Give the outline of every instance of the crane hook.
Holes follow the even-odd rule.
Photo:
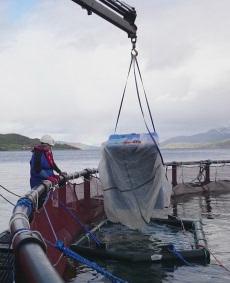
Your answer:
[[[137,37],[133,37],[132,39],[131,37],[132,48],[131,53],[133,57],[136,57],[138,55],[138,51],[136,49],[136,45]]]

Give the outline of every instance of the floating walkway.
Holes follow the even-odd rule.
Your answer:
[[[157,250],[150,250],[141,252],[140,250],[134,250],[125,252],[120,250],[120,251],[113,247],[105,248],[99,248],[89,242],[87,236],[82,237],[77,243],[71,246],[72,250],[84,256],[94,259],[109,259],[113,260],[137,263],[137,262],[156,263],[171,265],[189,265],[194,263],[203,264],[208,264],[210,261],[210,255],[207,246],[202,224],[200,220],[195,221],[191,220],[182,220],[169,216],[168,219],[162,219],[156,218],[151,220],[150,225],[157,224],[161,226],[167,226],[178,233],[178,231],[185,232],[190,232],[193,238],[192,248],[182,250],[176,248],[174,244],[170,243],[161,244]],[[103,229],[103,225],[113,225],[108,221],[97,227],[98,231]],[[157,237],[157,230],[154,236]],[[130,236],[130,241],[132,240],[132,236]],[[94,233],[97,232],[94,228]]]

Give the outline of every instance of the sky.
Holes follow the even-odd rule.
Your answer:
[[[0,94],[1,98],[0,115],[0,134],[17,133],[37,139],[44,134],[50,134],[57,140],[97,145],[104,141],[113,133],[130,60],[131,43],[127,34],[96,15],[88,16],[85,10],[70,0],[0,0]],[[137,41],[138,59],[155,126],[161,141],[177,135],[189,135],[215,128],[230,126],[229,108],[230,104],[230,19],[229,15],[230,0],[129,0],[125,1],[136,8],[137,14],[136,24],[138,28]],[[128,84],[117,132],[122,133],[145,132],[146,130],[138,104],[133,75],[131,75]],[[150,127],[146,106],[144,106],[145,116]]]

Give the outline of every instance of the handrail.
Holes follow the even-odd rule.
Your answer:
[[[179,161],[165,162],[166,167],[167,166],[171,166],[176,165],[176,166],[191,165],[210,164],[208,165],[215,164],[223,164],[230,163],[230,160],[201,160],[199,161],[183,161],[177,162]]]
[[[63,180],[63,178],[67,181],[69,180],[76,179],[80,177],[86,177],[92,174],[98,173],[98,169],[93,168],[93,169],[88,168],[86,169],[85,169],[81,171],[68,174],[67,175],[63,177],[61,175],[61,180]]]
[[[204,173],[204,180],[201,182],[200,180],[200,185],[204,185],[210,183],[210,166],[213,164],[219,165],[224,164],[230,164],[230,160],[201,160],[199,161],[184,161],[180,162],[176,161],[170,162],[166,162],[165,165],[167,168],[171,166],[172,172],[172,186],[174,187],[178,184],[177,175],[177,168],[181,166],[185,166],[187,165],[189,166],[196,165],[201,167]]]

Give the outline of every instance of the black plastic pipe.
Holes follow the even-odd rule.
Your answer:
[[[16,276],[16,282],[31,283],[65,283],[60,276],[56,271],[51,264],[42,248],[36,243],[30,242],[25,244],[20,245],[17,251],[16,262],[19,267],[19,270],[16,269],[18,273]]]
[[[58,283],[65,283],[61,278],[57,272],[53,267],[45,254],[46,250],[46,245],[43,240],[41,236],[38,232],[34,231],[30,231],[30,225],[29,220],[33,213],[30,214],[29,208],[25,205],[17,205],[14,210],[10,222],[10,229],[12,237],[12,245],[15,253],[16,259],[16,282],[25,283],[49,283],[53,282]],[[45,184],[40,185],[36,190],[32,190],[23,197],[29,200],[33,203],[33,208],[36,208],[37,203],[36,203],[41,195],[49,190],[51,186],[51,182],[45,182]]]
[[[127,252],[128,253],[114,251],[103,249],[84,247],[75,245],[71,245],[71,249],[76,252],[83,256],[87,256],[92,258],[103,259],[107,259],[123,261],[132,262],[147,262],[151,263],[155,262],[168,263],[174,263],[178,264],[182,263],[181,260],[172,253],[168,251],[150,252],[141,253]],[[192,250],[180,250],[179,253],[186,261],[191,262],[197,262],[201,263],[206,264],[210,262],[210,257],[209,253],[207,253],[206,249],[194,249]]]
[[[27,203],[21,203],[15,206],[10,222],[10,230],[12,238],[12,244],[16,258],[16,282],[25,283],[64,283],[64,282],[55,269],[54,269],[46,255],[46,245],[42,237],[39,232],[30,230],[30,221],[33,216],[33,211],[35,211],[37,207],[39,198],[44,194],[47,194],[52,187],[52,183],[49,181],[44,181],[44,183],[39,186],[34,190],[29,191],[26,195],[21,198],[27,199],[29,203],[32,202],[32,213],[29,206]],[[82,176],[84,177],[97,172],[97,169],[87,169],[73,173],[61,178],[62,183],[63,179],[68,180],[77,178]]]

